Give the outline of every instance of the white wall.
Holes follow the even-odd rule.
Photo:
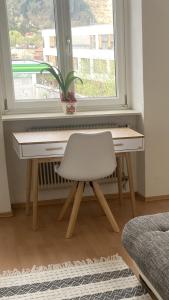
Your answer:
[[[8,180],[7,175],[6,161],[5,148],[4,141],[3,126],[1,116],[1,106],[0,109],[0,214],[3,213],[7,213],[11,212],[11,202],[9,192]],[[2,103],[2,91],[0,88],[0,103]]]
[[[131,107],[140,111],[142,116],[137,120],[137,127],[138,131],[144,133],[144,97],[143,74],[143,58],[142,35],[142,0],[127,0],[127,20],[128,22],[126,31],[127,41],[127,71],[128,77],[127,75],[128,81],[128,98],[130,99]],[[145,195],[145,155],[144,151],[137,154],[137,190],[140,194]]]
[[[144,89],[144,123],[146,140],[145,145],[146,149],[145,156],[145,178],[146,182],[145,187],[145,192],[146,196],[169,195],[169,0],[142,0],[142,15],[143,37],[143,67]]]
[[[3,126],[1,116],[3,101],[3,88],[2,90],[3,82],[1,77],[0,80],[0,214],[3,213],[7,213],[11,212],[11,207],[8,182],[7,174],[6,161],[5,148],[4,141]],[[0,61],[0,69],[2,65],[2,61]],[[0,37],[0,45],[1,47],[1,35]],[[0,53],[2,49],[0,46],[0,51]]]
[[[6,160],[5,156],[4,145],[3,133],[2,122],[0,118],[0,213],[4,213],[11,212],[11,208],[9,192],[7,175],[6,166]]]
[[[142,122],[137,124],[139,129],[144,127],[145,139],[145,153],[138,156],[138,191],[146,197],[169,195],[169,107],[169,22],[169,1],[165,0],[161,1],[157,0],[129,0],[129,25],[130,65],[130,93],[133,107],[142,110]]]

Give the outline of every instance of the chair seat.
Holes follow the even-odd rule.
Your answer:
[[[74,133],[69,139],[65,151],[64,156],[58,169],[57,168],[57,172],[60,176],[69,180],[80,181],[88,181],[97,180],[103,178],[112,174],[116,167],[116,159],[114,149],[113,141],[111,133],[106,131],[100,133],[92,134]]]
[[[86,182],[93,181],[97,180],[102,179],[111,175],[112,175],[112,171],[110,172],[104,172],[104,175],[103,172],[101,177],[100,175],[101,171],[97,177],[95,170],[92,175],[92,173],[89,174],[87,171],[87,174],[86,174],[82,172],[77,176],[73,175],[70,169],[70,174],[68,170],[65,176],[65,173],[63,173],[61,168],[57,166],[56,165],[54,169],[57,174],[62,177],[68,180],[77,181],[82,181]]]

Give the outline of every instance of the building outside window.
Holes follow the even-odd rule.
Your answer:
[[[113,49],[114,46],[113,41],[113,36],[114,35],[110,34],[108,40],[108,47],[109,49]]]
[[[108,40],[108,36],[109,38],[108,34],[101,34],[103,35],[99,35],[99,49],[109,49]]]
[[[105,74],[105,79],[106,81],[106,76],[108,72],[107,61],[107,60],[106,60],[97,59],[93,60],[93,67],[94,73],[100,74],[104,75],[103,74]]]
[[[49,40],[50,48],[56,48],[56,36],[53,36],[49,37]]]
[[[77,58],[73,58],[73,63],[74,69],[77,73],[78,67],[78,59]]]
[[[85,77],[86,74],[90,74],[90,59],[85,58],[81,58],[80,63],[81,70],[79,71],[82,75],[83,73]]]
[[[96,36],[94,35],[90,35],[90,49],[95,49],[96,47]]]

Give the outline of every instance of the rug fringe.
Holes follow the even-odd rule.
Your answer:
[[[78,261],[68,261],[64,263],[58,264],[50,264],[46,266],[37,266],[35,265],[31,268],[23,268],[22,270],[14,269],[12,271],[10,270],[0,271],[0,277],[11,276],[16,276],[33,273],[40,272],[56,270],[58,269],[71,267],[78,266],[82,266],[87,264],[91,264],[103,262],[112,261],[116,260],[117,261],[123,261],[122,257],[117,254],[114,254],[116,255],[105,257],[95,258],[91,259],[89,258]]]

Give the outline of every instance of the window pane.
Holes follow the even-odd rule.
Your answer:
[[[59,91],[55,81],[50,73],[40,73],[43,68],[42,62],[47,62],[54,66],[57,66],[57,48],[56,50],[57,41],[55,29],[53,0],[31,0],[27,1],[23,0],[7,0],[7,9],[9,28],[9,32],[11,51],[14,86],[15,98],[16,101],[31,100],[45,100],[48,98],[58,98],[59,94]]]
[[[103,1],[97,0],[69,0],[70,2],[71,25],[72,31],[73,59],[74,67],[78,76],[80,76],[83,80],[84,84],[82,85],[77,80],[76,85],[76,93],[82,97],[86,96],[99,97],[116,97],[116,80],[114,48],[113,11],[112,0],[107,0]]]

